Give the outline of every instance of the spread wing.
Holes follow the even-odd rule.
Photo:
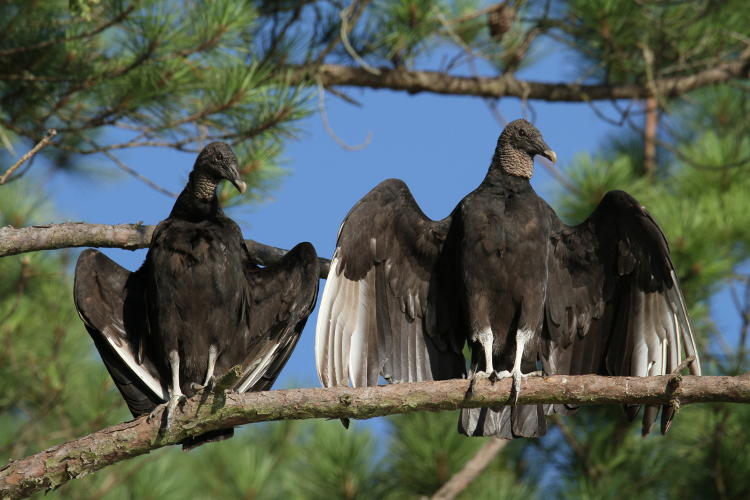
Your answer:
[[[582,224],[571,228],[559,222],[559,229],[553,232],[548,263],[549,277],[546,301],[545,338],[543,345],[543,362],[547,373],[577,374],[594,373],[616,376],[653,376],[673,373],[685,357],[695,357],[690,366],[691,374],[700,375],[700,366],[694,338],[665,237],[653,217],[633,198],[620,190],[607,193],[593,214]],[[658,406],[646,407],[643,419],[644,434],[649,431],[656,417]],[[662,432],[666,432],[674,412],[671,407],[664,407],[662,414]],[[627,408],[632,418],[637,414],[638,406]]]
[[[131,273],[115,263],[99,251],[87,248],[79,257],[75,272],[74,297],[76,307],[109,372],[134,416],[145,414],[168,399],[167,387],[160,381],[155,365],[144,354],[144,335],[147,330],[145,305],[143,301],[143,286],[139,273]]]
[[[243,376],[234,387],[239,392],[269,390],[295,347],[308,317],[315,305],[319,280],[319,262],[313,246],[308,243],[300,243],[287,253],[280,262],[265,268],[260,268],[249,260],[246,263],[245,274],[248,280],[250,297],[249,312],[249,330],[251,334],[251,341],[242,364]]]
[[[435,222],[424,215],[405,184],[401,180],[389,179],[379,184],[353,207],[342,224],[319,310],[316,333],[316,359],[319,378],[324,386],[346,385],[350,381],[353,386],[376,385],[379,375],[394,383],[461,377],[466,370],[458,334],[458,301],[452,297],[456,287],[450,287],[450,276],[442,262],[445,258],[443,248],[449,232],[450,218]]]

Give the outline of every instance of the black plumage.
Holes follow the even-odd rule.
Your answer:
[[[471,350],[469,377],[513,377],[516,398],[524,375],[552,374],[657,375],[673,372],[685,356],[695,356],[689,371],[700,374],[695,344],[665,237],[654,220],[631,196],[618,190],[606,194],[592,216],[573,228],[564,224],[530,186],[534,155],[542,155],[554,162],[556,158],[534,126],[522,119],[509,124],[501,134],[487,174],[480,186],[464,198],[447,218],[434,222],[423,214],[403,181],[390,179],[377,186],[353,207],[342,224],[317,323],[316,358],[322,385],[376,385],[379,374],[392,383],[463,377],[468,375],[462,349],[467,341]],[[546,431],[545,413],[570,411],[565,405],[509,405],[496,410],[483,408],[462,411],[458,430],[469,435],[496,435],[506,438],[543,435]],[[648,433],[659,408],[647,408],[642,427]],[[662,414],[662,431],[667,430],[674,411],[667,407]],[[638,408],[628,408],[631,417]]]
[[[237,160],[230,147],[223,143],[211,143],[200,152],[185,188],[178,198],[169,216],[156,227],[144,265],[132,274],[96,250],[88,249],[81,254],[76,268],[74,296],[79,313],[115,383],[134,416],[150,413],[161,403],[168,402],[167,423],[179,399],[192,395],[239,364],[243,375],[232,388],[239,392],[265,390],[270,388],[293,350],[308,316],[314,307],[318,284],[319,265],[314,248],[308,243],[300,243],[277,264],[264,268],[257,266],[250,257],[239,227],[223,213],[216,195],[217,184],[227,178],[241,193],[246,189],[237,170]],[[233,432],[229,429],[212,436],[204,435],[186,444],[198,444],[209,438],[225,437]]]

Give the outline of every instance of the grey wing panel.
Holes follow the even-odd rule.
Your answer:
[[[455,333],[458,320],[455,301],[445,300],[441,296],[439,263],[441,251],[449,230],[450,218],[435,222],[423,215],[403,181],[389,179],[377,186],[353,207],[341,227],[337,244],[319,310],[316,333],[316,359],[319,378],[324,386],[351,385],[358,386],[375,385],[380,374],[389,382],[405,382],[460,377],[464,372],[464,363],[459,344],[443,332]],[[447,318],[443,324],[438,324],[437,317]]]

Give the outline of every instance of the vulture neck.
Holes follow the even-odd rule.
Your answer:
[[[490,166],[485,178],[482,184],[496,186],[520,187],[530,185],[530,179],[533,173],[534,167],[533,158],[526,153],[517,149],[506,146],[499,146],[496,150]]]
[[[219,205],[216,191],[218,183],[206,174],[198,172],[194,170],[190,174],[188,183],[178,197],[170,216],[190,220],[200,220],[210,218],[223,213]]]

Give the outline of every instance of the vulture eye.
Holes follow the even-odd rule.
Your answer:
[[[216,153],[214,160],[217,162],[222,162],[223,160],[223,155],[220,153]]]
[[[521,137],[525,137],[527,134],[526,130],[525,129],[521,129],[519,130],[519,134]]]

